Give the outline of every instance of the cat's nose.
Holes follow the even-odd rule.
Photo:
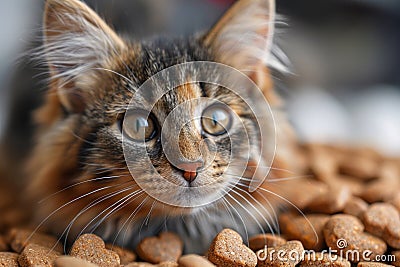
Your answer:
[[[177,164],[177,166],[176,167],[182,171],[184,179],[190,183],[194,181],[197,177],[199,169],[201,169],[203,166],[203,161],[201,160],[197,160],[199,161],[181,163]]]

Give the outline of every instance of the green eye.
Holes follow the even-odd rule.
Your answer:
[[[220,105],[212,105],[207,108],[203,111],[202,120],[202,126],[205,132],[215,136],[221,135],[226,133],[229,129],[231,125],[232,121],[232,117],[227,107]]]
[[[145,111],[139,110],[134,111],[129,111],[125,116],[123,123],[123,131],[124,135],[135,141],[148,141],[154,138],[157,132],[157,128],[154,120],[152,114],[147,116]]]

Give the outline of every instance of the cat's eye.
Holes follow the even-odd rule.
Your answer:
[[[217,104],[216,105],[212,105],[205,109],[203,113],[201,121],[203,130],[209,134],[216,136],[224,134],[228,131],[232,123],[232,117],[230,112],[227,107]]]
[[[156,122],[152,114],[146,114],[146,112],[141,110],[136,110],[134,111],[129,111],[125,116],[122,126],[122,128],[124,135],[133,140],[139,142],[148,141],[154,138],[157,133],[157,129]]]

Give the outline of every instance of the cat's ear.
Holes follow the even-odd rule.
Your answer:
[[[274,32],[275,12],[275,0],[240,0],[235,3],[207,34],[204,39],[207,46],[211,47],[217,57],[218,61],[231,66],[245,73],[257,83],[264,83],[268,81],[261,80],[265,75],[265,68],[269,63]]]
[[[121,38],[92,10],[86,5],[78,0],[46,0],[43,24],[44,28],[44,44],[43,55],[50,68],[50,74],[53,82],[57,88],[60,101],[68,111],[75,112],[81,111],[85,105],[85,90],[79,86],[79,79],[86,75],[87,80],[88,73],[97,67],[101,67],[110,57],[125,48],[125,44]]]

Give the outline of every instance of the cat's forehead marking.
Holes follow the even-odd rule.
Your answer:
[[[198,84],[192,82],[188,82],[188,83],[178,86],[175,90],[176,90],[177,98],[179,103],[182,103],[189,100],[193,99],[197,99],[201,97],[202,96],[200,88],[199,88]]]

